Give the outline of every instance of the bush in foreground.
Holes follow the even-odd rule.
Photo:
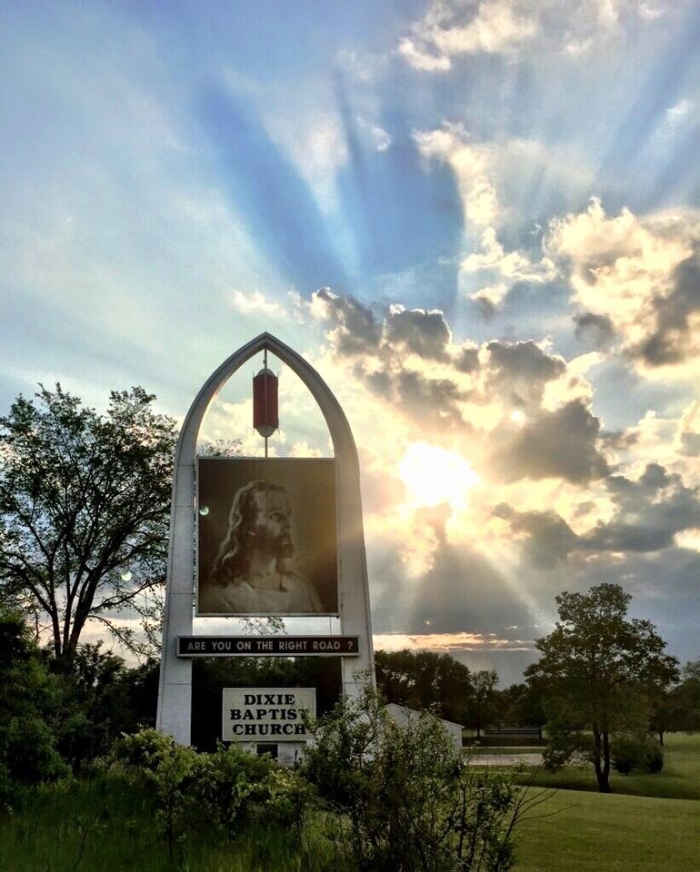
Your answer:
[[[509,776],[470,769],[436,718],[425,712],[399,727],[389,716],[381,699],[368,688],[361,699],[338,705],[334,711],[311,726],[315,742],[306,753],[303,771],[333,814],[329,819],[335,826],[335,837],[342,850],[352,858],[354,868],[376,872],[449,872],[468,869],[472,872],[504,872],[513,866],[513,829],[522,809],[517,792]]]
[[[220,746],[215,753],[200,753],[191,748],[178,745],[174,740],[150,728],[121,739],[113,748],[112,759],[131,779],[150,790],[156,802],[157,817],[171,856],[179,839],[189,830],[214,826],[225,834],[229,843],[253,823],[290,828],[299,833],[308,792],[294,772],[285,771],[267,756],[259,757],[246,753],[238,745]]]

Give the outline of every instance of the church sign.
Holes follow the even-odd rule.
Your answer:
[[[222,740],[226,742],[237,741],[249,743],[305,742],[309,739],[304,718],[306,714],[314,717],[316,712],[316,688],[223,688]]]
[[[199,390],[182,424],[176,448],[156,728],[183,745],[192,744],[192,668],[195,657],[322,656],[339,658],[330,671],[339,671],[343,698],[358,698],[367,682],[374,683],[374,662],[360,485],[359,456],[344,411],[322,378],[300,355],[266,332],[239,348],[212,373]],[[280,761],[294,763],[308,738],[296,729],[303,726],[299,711],[314,708],[313,690],[227,690],[224,705],[224,741],[240,740],[244,746],[279,746]],[[232,376],[257,354],[264,354],[263,367],[253,379],[253,427],[264,440],[263,456],[203,457],[203,420],[213,400]],[[268,439],[279,427],[277,376],[268,365],[268,353],[298,377],[311,395],[326,424],[332,457],[270,457]],[[289,636],[285,635],[253,636],[226,635],[225,621],[255,618],[297,618],[302,631],[319,625],[319,635]],[[337,622],[338,635],[324,635],[317,618],[325,615]],[[210,618],[217,618],[219,636],[204,635]]]

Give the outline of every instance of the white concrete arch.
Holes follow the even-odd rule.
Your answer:
[[[181,744],[191,744],[192,661],[176,656],[177,637],[192,635],[195,550],[195,472],[197,439],[204,416],[210,404],[227,380],[251,357],[266,349],[288,365],[310,391],[324,415],[332,440],[335,453],[339,580],[339,606],[342,634],[359,635],[360,647],[359,656],[342,660],[343,693],[350,698],[357,695],[363,682],[358,674],[368,672],[374,677],[374,664],[368,583],[362,516],[358,454],[346,417],[338,401],[318,374],[300,355],[268,333],[263,333],[238,350],[219,366],[202,387],[192,404],[183,423],[176,449],[171,516],[168,567],[156,728],[172,736]]]

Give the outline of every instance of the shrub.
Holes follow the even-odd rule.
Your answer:
[[[613,737],[612,752],[611,756],[614,769],[621,774],[629,774],[634,770],[640,770],[650,773],[657,773],[663,770],[663,749],[657,740],[648,735],[620,734]]]
[[[466,764],[435,716],[424,713],[399,727],[387,714],[383,701],[369,688],[359,700],[342,703],[330,714],[310,726],[316,744],[307,749],[303,770],[335,815],[331,820],[337,838],[359,869],[375,872],[446,872],[468,869],[472,872],[504,872],[512,867],[512,831],[518,812],[517,793],[509,777],[477,771]]]
[[[70,767],[62,761],[54,746],[52,733],[43,718],[36,715],[13,717],[3,731],[3,754],[6,771],[10,779],[20,783],[35,784],[45,781],[53,781],[71,774]]]
[[[663,748],[658,740],[648,735],[645,745],[645,751],[644,764],[647,772],[653,774],[661,772],[664,764],[664,753]]]
[[[177,744],[172,738],[150,729],[136,734],[123,737],[113,748],[113,758],[126,766],[128,771],[149,783],[154,791],[157,804],[157,815],[167,842],[169,854],[172,855],[177,836],[183,832],[193,809],[193,787],[198,766],[198,755],[194,750]]]
[[[151,729],[123,737],[114,747],[112,760],[122,766],[130,776],[147,783],[155,797],[158,817],[171,854],[177,839],[201,823],[212,824],[226,832],[229,842],[251,822],[262,822],[267,826],[293,826],[299,834],[310,792],[298,774],[283,769],[267,756],[259,757],[245,752],[236,744],[226,747],[220,743],[215,753],[198,753]]]

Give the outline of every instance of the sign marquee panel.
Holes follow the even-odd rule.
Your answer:
[[[223,688],[222,741],[265,742],[305,742],[310,738],[304,725],[304,714],[316,715],[316,688]]]
[[[339,613],[335,478],[335,461],[331,459],[253,458],[197,458],[198,545],[197,550],[197,614],[201,616],[270,616],[335,615]]]
[[[320,636],[307,636],[180,636],[177,641],[177,657],[248,656],[359,656],[359,636]]]

